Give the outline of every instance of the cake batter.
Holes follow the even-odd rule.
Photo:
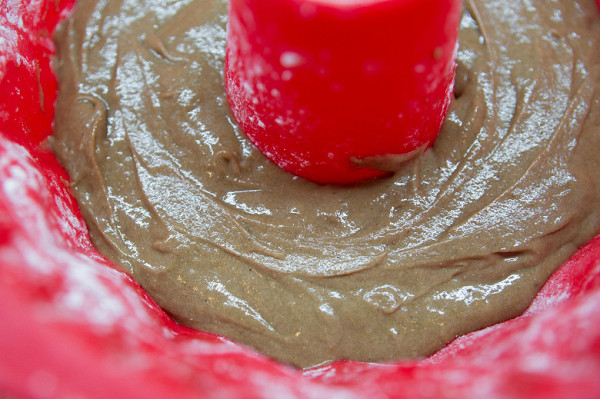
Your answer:
[[[140,283],[157,303],[182,324],[223,335],[284,362],[304,368],[337,359],[381,361],[430,355],[458,336],[520,315],[552,272],[600,230],[600,51],[600,24],[593,0],[536,1],[466,0],[460,31],[455,97],[440,135],[432,148],[398,168],[395,157],[368,160],[382,170],[396,170],[393,176],[354,186],[318,186],[280,170],[251,145],[231,119],[222,80],[227,2],[223,0],[80,0],[73,14],[57,32],[59,93],[52,147],[71,177],[71,183],[96,247]]]

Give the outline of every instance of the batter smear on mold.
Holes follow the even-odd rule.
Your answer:
[[[434,147],[405,163],[393,176],[350,187],[321,186],[294,177],[267,161],[247,140],[232,120],[224,92],[222,76],[227,8],[226,1],[82,0],[57,33],[58,57],[55,64],[60,85],[52,147],[67,172],[96,247],[137,280],[159,304],[178,321],[195,328],[220,334],[288,363],[304,368],[337,359],[378,361],[427,356],[456,337],[521,314],[552,272],[600,230],[600,22],[594,0],[535,1],[466,0],[460,29],[455,98]],[[386,158],[376,160],[385,168]]]

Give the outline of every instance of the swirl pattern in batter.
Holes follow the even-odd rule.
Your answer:
[[[552,272],[600,229],[600,103],[598,92],[600,77],[600,25],[593,0],[536,1],[466,0],[460,31],[455,98],[436,145],[389,177],[350,187],[320,186],[294,177],[268,162],[246,139],[230,117],[222,81],[227,3],[223,0],[82,0],[57,34],[59,90],[52,148],[67,170],[96,247],[124,270],[130,273],[164,309],[185,325],[221,334],[290,364],[305,367],[336,359],[378,361],[429,355],[460,335],[519,315]],[[393,156],[376,160],[381,168],[394,167]]]

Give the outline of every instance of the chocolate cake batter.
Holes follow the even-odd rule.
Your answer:
[[[67,171],[97,249],[130,274],[180,323],[221,334],[285,362],[305,367],[336,359],[379,361],[429,355],[459,335],[517,316],[524,310],[550,274],[578,248],[600,231],[600,20],[593,0],[534,1],[466,0],[460,34],[455,99],[435,146],[406,164],[391,177],[349,187],[321,186],[296,178],[273,165],[249,143],[230,117],[222,81],[227,3],[223,0],[82,0],[57,34],[60,91],[52,146]],[[394,164],[381,157],[376,163],[385,170]]]

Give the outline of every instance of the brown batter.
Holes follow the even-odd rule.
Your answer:
[[[291,176],[267,161],[245,138],[230,117],[222,80],[227,3],[223,0],[142,1],[138,0],[82,0],[57,35],[59,56],[56,64],[60,82],[53,148],[68,172],[96,247],[136,279],[163,308],[184,324],[224,335],[285,362],[304,367],[335,359],[377,361],[429,355],[457,336],[520,315],[549,275],[579,247],[600,230],[600,103],[600,25],[594,0],[535,1],[467,0],[461,26],[455,101],[434,148],[411,160],[392,177],[352,187],[319,186]]]

